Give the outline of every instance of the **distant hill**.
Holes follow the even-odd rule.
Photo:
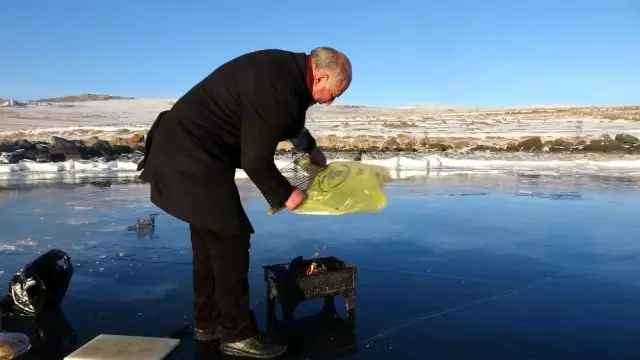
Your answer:
[[[0,98],[0,107],[22,107],[26,105],[26,103],[13,100],[13,99]]]
[[[78,94],[80,95],[75,95],[35,100],[30,100],[33,102],[38,102],[61,103],[77,102],[94,101],[117,100],[133,100],[133,97],[129,97],[109,95],[101,94]]]

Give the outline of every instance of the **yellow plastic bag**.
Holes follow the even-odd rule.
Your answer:
[[[383,185],[390,180],[389,170],[381,166],[366,164],[356,161],[334,161],[318,172],[312,183],[306,191],[307,199],[293,212],[297,214],[314,215],[341,215],[351,213],[375,213],[386,207],[387,201],[386,197],[382,190]],[[302,162],[301,167],[306,165]]]

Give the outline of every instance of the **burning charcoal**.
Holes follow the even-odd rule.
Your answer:
[[[307,276],[319,273],[322,273],[327,271],[326,267],[319,261],[315,260],[317,261],[313,261],[307,269],[305,273]]]
[[[306,275],[311,275],[317,272],[317,264],[314,260],[308,268],[306,272]]]

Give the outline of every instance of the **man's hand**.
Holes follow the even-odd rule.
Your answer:
[[[325,156],[321,150],[317,148],[313,148],[309,153],[310,158],[311,162],[315,164],[323,167],[327,165],[327,161]]]
[[[289,198],[285,203],[285,206],[291,211],[295,209],[304,201],[306,197],[305,193],[300,190],[296,188],[295,187]]]

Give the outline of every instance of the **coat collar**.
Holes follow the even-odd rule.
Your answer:
[[[308,58],[307,54],[303,53],[295,53],[295,61],[297,66],[297,70],[298,70],[301,77],[302,85],[304,89],[303,93],[307,98],[309,105],[311,105],[313,98],[311,93],[308,88],[306,80],[306,73]]]

